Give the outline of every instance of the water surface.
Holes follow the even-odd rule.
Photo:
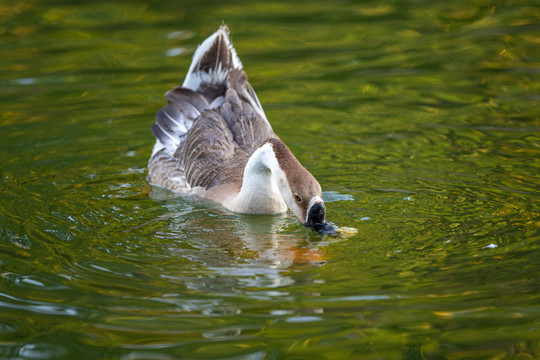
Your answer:
[[[539,117],[540,13],[535,1],[408,1],[297,1],[292,4],[277,2],[135,2],[99,1],[83,4],[66,1],[4,2],[0,7],[0,189],[0,357],[12,359],[225,359],[532,359],[540,357],[539,215],[540,123]],[[162,93],[182,82],[195,46],[224,22],[228,24],[243,64],[275,131],[322,184],[330,222],[359,230],[354,236],[321,236],[302,227],[292,215],[249,216],[147,187],[146,166],[154,141],[149,129],[157,110],[166,103]]]

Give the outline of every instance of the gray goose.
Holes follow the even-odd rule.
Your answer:
[[[164,94],[169,102],[159,110],[151,130],[157,140],[150,159],[148,169],[148,183],[177,192],[193,194],[217,202],[233,212],[256,214],[275,214],[284,212],[290,209],[303,225],[323,233],[333,232],[333,227],[326,222],[326,211],[319,182],[300,163],[274,132],[251,85],[248,81],[240,60],[230,41],[228,28],[223,25],[197,48],[182,87],[176,87]]]

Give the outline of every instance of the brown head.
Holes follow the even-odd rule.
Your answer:
[[[278,187],[283,199],[289,208],[302,223],[302,224],[315,230],[324,233],[333,232],[333,227],[326,222],[326,209],[322,197],[322,190],[320,185],[310,172],[303,167],[290,150],[282,141],[276,138],[271,138],[265,142],[271,144],[283,176],[277,176]]]

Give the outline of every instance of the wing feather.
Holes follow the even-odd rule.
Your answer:
[[[151,129],[161,146],[156,145],[153,156],[150,161],[149,174],[151,180],[161,177],[182,176],[182,181],[176,181],[175,184],[185,184],[185,188],[200,187],[207,189],[220,184],[242,181],[244,167],[252,153],[270,137],[276,137],[268,121],[257,96],[249,82],[229,38],[228,29],[223,25],[219,30],[207,39],[196,49],[191,66],[182,87],[176,87],[166,93],[168,104],[158,111],[155,122]],[[166,178],[156,182],[169,186],[170,180]],[[166,169],[171,166],[176,166],[175,172]],[[153,162],[159,161],[167,166],[159,166]]]

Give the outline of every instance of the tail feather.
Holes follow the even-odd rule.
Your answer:
[[[242,69],[242,64],[229,38],[229,31],[226,25],[222,25],[216,32],[205,40],[197,49],[193,57],[192,63],[182,86],[191,90],[197,91],[203,83],[218,84],[222,83],[227,80],[227,75],[231,69]]]
[[[208,109],[209,105],[207,100],[200,94],[192,91],[185,88],[180,87],[176,87],[165,94],[166,98],[171,102],[187,102],[196,108],[200,112],[204,111],[204,110]]]
[[[209,108],[209,104],[203,96],[190,90],[178,87],[166,93],[166,96],[169,101],[168,104],[159,110],[156,115],[155,122],[150,129],[154,135],[166,148],[168,153],[173,154],[186,134],[193,124],[193,121],[205,110]]]
[[[255,121],[258,116],[253,116],[253,112],[264,120],[261,131],[263,135],[272,130],[255,92],[247,80],[247,76],[242,68],[242,64],[230,40],[228,28],[223,24],[216,32],[209,37],[197,48],[182,87],[177,87],[166,93],[168,104],[158,111],[156,118],[151,130],[157,140],[153,155],[165,149],[166,153],[173,156],[194,124],[209,110],[221,111],[231,129],[244,128],[244,121]],[[245,139],[254,142],[259,141],[258,136],[251,136]],[[250,117],[243,120],[246,116]]]

